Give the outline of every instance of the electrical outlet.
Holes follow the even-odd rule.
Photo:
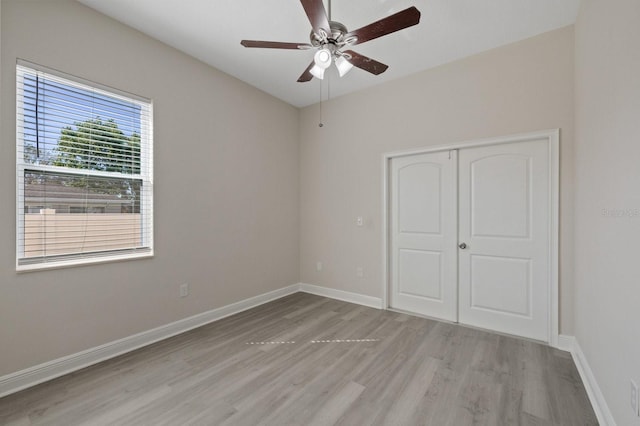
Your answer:
[[[361,267],[357,267],[356,270],[356,276],[361,278],[361,276],[362,278],[364,274],[363,272],[363,268]]]
[[[185,284],[181,284],[179,288],[179,293],[180,297],[187,297],[189,293],[189,284],[187,283],[183,283]]]
[[[318,261],[317,260],[316,266],[316,270],[318,271],[322,271],[323,267],[323,266],[322,262]]]
[[[636,383],[632,380],[630,382],[630,404],[635,416],[640,416],[640,412],[639,410],[640,406],[639,401],[639,396],[638,387]]]

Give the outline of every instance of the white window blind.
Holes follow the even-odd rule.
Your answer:
[[[25,270],[148,256],[153,254],[153,199],[152,106],[150,101],[21,61],[16,68],[17,86],[17,270]]]

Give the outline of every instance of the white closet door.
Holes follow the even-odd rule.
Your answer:
[[[463,149],[459,153],[459,243],[466,243],[466,249],[459,248],[459,319],[461,323],[544,341],[549,339],[548,311],[549,307],[549,191],[550,179],[547,140],[541,140]]]
[[[457,318],[457,260],[456,233],[457,229],[456,194],[456,151],[447,151],[394,158],[391,162],[391,179],[390,183],[391,197],[390,221],[391,225],[391,278],[390,307],[455,322]]]

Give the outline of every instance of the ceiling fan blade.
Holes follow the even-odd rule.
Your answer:
[[[287,49],[297,49],[304,50],[308,49],[312,47],[312,45],[305,43],[296,43],[280,42],[268,41],[246,40],[242,40],[241,43],[244,47],[253,48],[264,48]]]
[[[346,59],[354,66],[369,72],[375,75],[378,75],[384,72],[388,69],[388,65],[381,63],[363,55],[357,53],[353,51],[349,50],[344,52]]]
[[[411,7],[402,11],[372,23],[356,30],[350,32],[345,35],[345,39],[355,36],[358,39],[350,45],[360,44],[403,29],[415,25],[419,23],[421,14],[416,7]]]
[[[322,0],[301,0],[302,5],[309,20],[313,29],[314,33],[319,35],[321,28],[326,34],[330,34],[330,27],[326,11]]]
[[[298,79],[297,82],[306,82],[310,81],[313,77],[313,76],[310,72],[310,71],[316,63],[312,61],[311,63]]]

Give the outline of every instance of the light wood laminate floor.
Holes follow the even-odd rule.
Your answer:
[[[0,399],[0,424],[7,425],[258,425],[508,425],[597,425],[596,419],[575,366],[569,354],[537,343],[398,313],[373,309],[303,293],[297,293],[119,357]]]

